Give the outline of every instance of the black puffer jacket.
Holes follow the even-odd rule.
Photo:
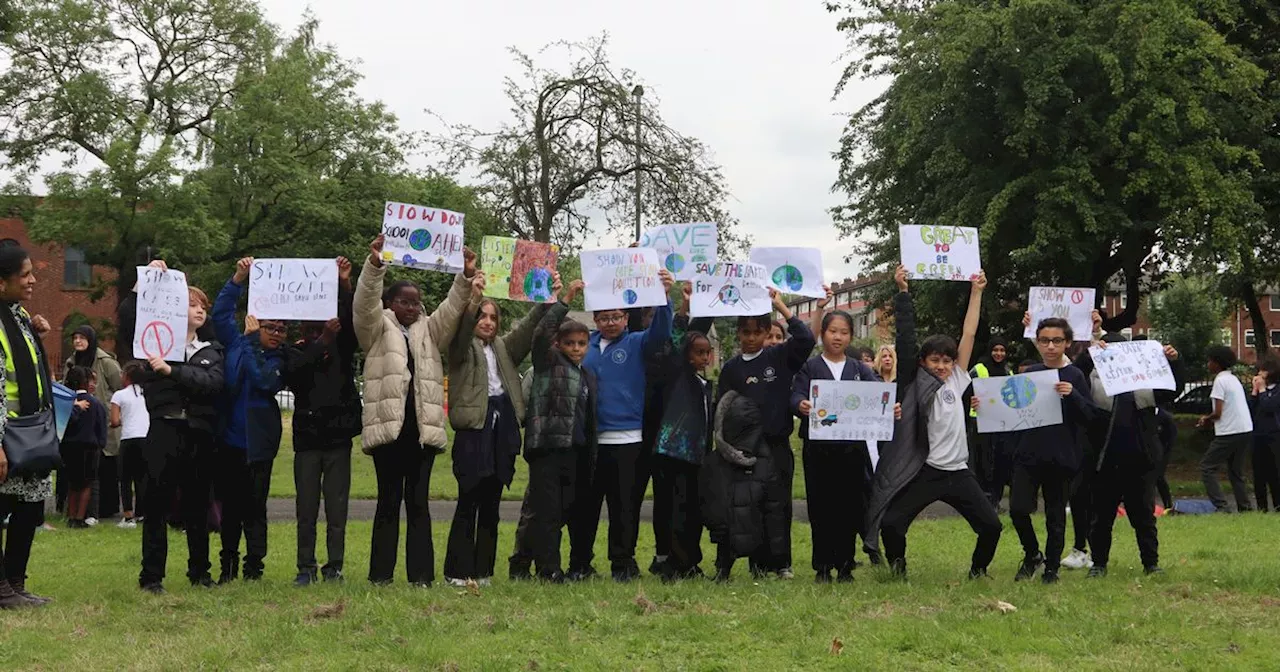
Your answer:
[[[224,385],[223,346],[215,342],[205,346],[182,363],[170,362],[171,373],[166,376],[155,373],[148,364],[144,364],[140,380],[134,381],[141,385],[151,419],[156,420],[185,417],[192,428],[217,435],[219,429],[217,408]]]
[[[763,433],[763,417],[757,404],[739,393],[726,391],[715,412],[715,442],[717,449],[709,452],[699,473],[704,522],[714,543],[728,543],[735,557],[745,557],[762,550],[773,555],[783,555],[786,551],[786,502],[770,499],[771,483],[777,476]],[[748,466],[736,464],[726,457],[726,452],[738,451],[753,463]]]
[[[362,426],[360,397],[355,384],[355,357],[358,346],[352,322],[352,292],[343,288],[339,294],[339,317],[341,329],[333,340],[327,342],[322,338],[301,341],[286,350],[286,384],[294,394],[293,445],[296,452],[350,444],[351,439],[360,434]]]
[[[528,398],[524,452],[526,460],[534,460],[543,456],[572,449],[576,444],[594,449],[596,437],[595,407],[597,394],[595,378],[589,369],[571,361],[553,346],[556,333],[569,308],[563,303],[556,303],[540,321],[533,338],[532,357],[534,367],[532,387]]]

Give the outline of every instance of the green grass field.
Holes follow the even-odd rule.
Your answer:
[[[974,669],[1060,670],[1274,669],[1280,630],[1275,626],[1280,600],[1280,562],[1275,553],[1280,516],[1250,515],[1163,518],[1160,522],[1164,576],[1142,577],[1130,528],[1119,520],[1110,577],[1087,581],[1081,572],[1067,572],[1058,586],[1011,581],[1020,553],[1008,523],[990,580],[971,582],[963,579],[974,536],[959,519],[920,522],[911,530],[911,580],[903,583],[863,568],[852,585],[815,586],[806,570],[791,582],[750,579],[740,561],[733,581],[725,586],[702,580],[667,586],[649,577],[628,586],[602,581],[566,586],[512,584],[503,579],[475,594],[451,588],[411,589],[404,583],[402,565],[392,587],[372,588],[365,582],[370,526],[354,523],[348,533],[348,582],[302,589],[292,588],[293,526],[273,525],[266,581],[207,590],[191,589],[182,577],[186,549],[178,534],[171,534],[169,594],[158,598],[137,591],[138,531],[111,528],[43,533],[37,538],[29,586],[57,600],[44,609],[0,613],[0,669],[410,669],[449,670],[619,669],[762,670],[809,669],[939,670]],[[796,568],[807,567],[809,529],[795,526]],[[436,524],[437,569],[443,552],[447,525]],[[509,553],[513,526],[503,525],[499,557]],[[651,533],[644,527],[639,558],[647,563]],[[505,578],[506,561],[499,559],[498,575]],[[1017,608],[1003,614],[998,600]]]

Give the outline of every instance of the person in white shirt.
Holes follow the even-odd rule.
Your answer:
[[[133,382],[142,370],[141,362],[129,362],[122,370],[122,388],[113,393],[110,399],[110,427],[120,429],[121,439],[120,449],[121,473],[119,484],[122,513],[118,528],[137,528],[137,519],[141,517],[146,472],[143,451],[150,426],[150,420],[141,386]],[[134,506],[135,493],[138,506]]]
[[[1208,496],[1219,512],[1227,512],[1228,505],[1217,478],[1217,469],[1226,464],[1238,512],[1253,510],[1244,477],[1244,466],[1252,441],[1253,423],[1242,383],[1230,371],[1237,361],[1234,351],[1225,346],[1213,346],[1206,352],[1209,372],[1215,376],[1211,394],[1213,412],[1201,417],[1197,426],[1214,425],[1215,436],[1200,463],[1203,482]]]

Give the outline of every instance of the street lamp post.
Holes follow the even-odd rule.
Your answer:
[[[636,122],[635,135],[636,151],[635,194],[635,240],[639,241],[641,237],[641,197],[642,171],[640,167],[642,159],[642,98],[644,91],[643,86],[637,85],[630,91],[635,99],[636,111]]]

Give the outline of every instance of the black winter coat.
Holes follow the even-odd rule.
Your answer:
[[[712,541],[718,544],[728,544],[735,557],[745,557],[762,550],[778,557],[787,551],[787,502],[770,497],[774,479],[779,478],[763,430],[763,415],[755,402],[736,392],[725,392],[716,407],[714,428],[717,445],[727,444],[756,460],[751,467],[742,467],[727,461],[718,449],[708,452],[699,475],[703,518]]]
[[[285,383],[294,394],[293,443],[295,452],[330,447],[340,443],[350,446],[351,439],[360,434],[362,427],[361,402],[355,382],[355,357],[358,346],[352,321],[352,292],[342,289],[339,295],[339,318],[342,329],[330,343],[318,338],[310,341],[301,341],[286,350]]]
[[[580,364],[575,364],[554,347],[553,343],[560,324],[568,313],[568,306],[558,301],[543,317],[535,331],[531,357],[534,365],[532,386],[528,397],[524,451],[526,460],[534,460],[543,456],[585,446],[595,452],[596,428],[595,408],[597,396],[596,381],[590,370]]]
[[[155,373],[146,362],[136,382],[142,387],[149,414],[153,421],[169,418],[185,418],[193,429],[216,435],[219,431],[218,408],[224,387],[223,346],[217,343],[211,343],[198,351],[185,362],[179,363],[170,362],[171,373],[166,376]]]

